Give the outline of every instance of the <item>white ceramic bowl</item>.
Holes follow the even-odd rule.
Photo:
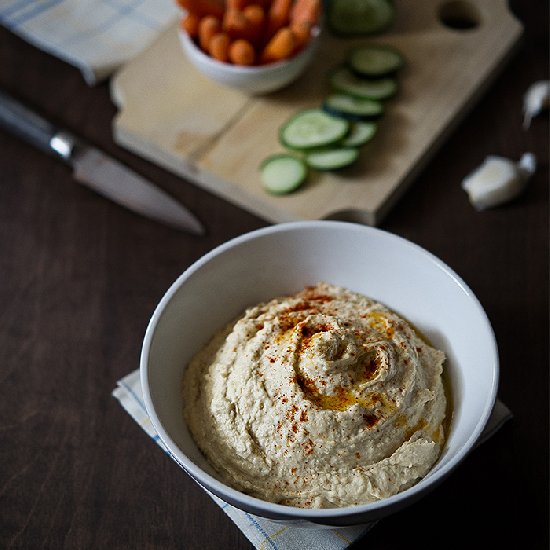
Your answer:
[[[288,60],[257,66],[239,66],[228,63],[221,62],[205,54],[183,30],[178,31],[181,46],[191,62],[199,71],[212,80],[220,84],[234,88],[252,95],[269,93],[285,87],[297,79],[311,62],[318,47],[320,36],[320,27],[315,27],[312,31],[312,36],[307,46],[296,55]]]
[[[498,380],[498,353],[493,331],[481,305],[460,277],[441,261],[415,244],[382,230],[347,222],[325,221],[306,221],[275,225],[240,236],[216,248],[197,261],[178,278],[163,297],[153,314],[145,335],[141,358],[141,379],[146,407],[152,422],[173,459],[193,478],[217,496],[239,508],[272,519],[327,525],[350,525],[376,520],[414,502],[446,477],[471,450],[486,424],[495,402]],[[347,287],[383,302],[412,322],[438,347],[446,352],[448,373],[452,390],[453,414],[450,431],[442,456],[430,473],[413,487],[389,498],[370,504],[333,509],[303,509],[270,503],[248,496],[221,483],[194,443],[183,420],[180,388],[183,371],[190,359],[211,337],[214,333],[250,305],[299,290],[320,280]]]

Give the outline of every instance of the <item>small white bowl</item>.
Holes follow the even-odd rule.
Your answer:
[[[312,36],[307,46],[293,57],[287,60],[258,66],[240,66],[219,61],[209,56],[200,49],[184,30],[177,30],[182,48],[195,68],[212,80],[220,84],[234,88],[252,95],[269,93],[283,88],[293,82],[301,75],[312,60],[314,55],[318,48],[320,37],[320,27],[315,27],[312,31]]]
[[[277,520],[293,520],[296,524],[349,525],[374,521],[409,505],[432,489],[456,468],[476,443],[491,413],[496,397],[498,381],[498,352],[492,328],[482,307],[472,292],[456,273],[433,255],[411,242],[382,230],[347,222],[327,221],[305,221],[275,225],[240,236],[216,248],[197,261],[178,278],[163,297],[153,314],[144,338],[140,367],[145,404],[153,425],[175,461],[201,485],[225,501],[246,511]],[[300,290],[305,286],[324,281],[349,288],[381,301],[409,320],[447,355],[446,367],[452,391],[453,410],[450,431],[440,459],[427,476],[412,487],[394,496],[369,504],[331,509],[303,509],[276,504],[248,496],[220,482],[192,439],[182,417],[183,402],[180,390],[183,372],[190,359],[224,325],[253,304]]]

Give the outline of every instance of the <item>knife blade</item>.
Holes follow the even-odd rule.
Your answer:
[[[132,211],[177,229],[200,235],[204,234],[204,227],[190,211],[169,195],[152,183],[101,151],[70,133],[55,126],[7,94],[0,92],[0,126],[45,152],[56,156],[72,167],[75,180],[116,203]]]

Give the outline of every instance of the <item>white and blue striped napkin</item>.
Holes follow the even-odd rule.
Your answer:
[[[172,22],[181,14],[174,0],[0,0],[0,24],[39,48],[79,68],[88,84],[94,84],[109,76],[112,72],[135,56],[146,47]]]
[[[355,541],[364,535],[373,527],[375,523],[333,529],[304,527],[272,521],[235,508],[212,494],[208,493],[227,515],[241,530],[257,550],[302,550],[306,548],[314,548],[318,550],[345,550]],[[166,448],[155,430],[146,412],[140,381],[139,369],[119,380],[113,392],[113,396],[118,399],[122,406],[156,443],[166,452]],[[512,415],[508,408],[502,402],[497,401],[494,410],[478,443],[483,442],[496,432]]]

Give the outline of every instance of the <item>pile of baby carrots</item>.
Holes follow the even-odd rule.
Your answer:
[[[175,0],[186,11],[181,21],[181,26],[203,51],[218,61],[244,66],[262,65],[291,58],[306,46],[312,35],[312,29],[319,21],[322,0]]]

